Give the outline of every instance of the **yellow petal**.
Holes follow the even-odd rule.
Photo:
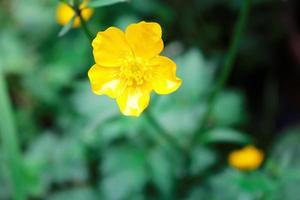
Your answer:
[[[64,25],[68,24],[68,23],[75,14],[75,13],[72,8],[70,8],[67,4],[63,3],[59,3],[57,9],[56,15],[57,21],[59,24],[64,26]],[[89,8],[86,7],[86,5],[87,1],[83,1],[85,2],[80,5],[81,13],[81,14],[84,20],[87,21],[91,17],[93,13],[93,9]],[[77,28],[80,24],[80,20],[79,17],[76,17],[72,26],[73,28]]]
[[[151,91],[148,86],[140,86],[138,87],[129,87],[124,90],[123,94],[122,94],[118,97],[117,98],[117,102],[121,112],[125,115],[128,116],[139,116],[149,104],[150,97],[150,93]]]
[[[81,14],[83,18],[85,21],[89,20],[93,13],[93,9],[87,8],[86,7],[81,10]]]
[[[72,8],[71,8],[67,5],[63,3],[59,3],[57,7],[56,13],[56,17],[57,21],[60,25],[64,25],[63,26],[67,24],[75,14],[75,13]]]
[[[159,54],[163,49],[163,42],[161,38],[162,34],[161,26],[157,23],[151,22],[146,22],[142,21],[142,22],[136,24],[132,24],[128,26],[125,33],[126,39],[131,47],[134,53],[137,57],[141,57],[147,59],[151,58]]]
[[[152,66],[152,73],[151,84],[156,93],[161,94],[168,94],[173,92],[177,90],[180,86],[182,82],[177,76],[176,78],[176,64],[170,59],[166,57],[162,56],[158,56],[154,58],[150,60],[150,62]]]
[[[102,32],[98,32],[98,33],[96,37],[92,42],[94,58],[96,63],[102,66],[110,67],[114,67],[121,66],[124,61],[128,56],[132,55],[131,50],[127,43],[125,39],[124,33],[119,29],[115,27],[111,27]]]
[[[96,64],[92,66],[88,72],[88,76],[90,80],[92,88],[92,91],[96,94],[101,95],[105,94],[112,98],[115,98],[121,94],[123,90],[123,85],[119,79],[118,78],[119,69],[117,68],[112,68],[102,67]]]

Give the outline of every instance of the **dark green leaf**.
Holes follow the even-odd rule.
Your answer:
[[[101,7],[111,5],[118,3],[125,2],[129,1],[127,0],[94,0],[96,1],[92,1],[88,3],[88,7]]]
[[[239,143],[244,144],[251,143],[252,141],[252,139],[248,136],[245,134],[235,130],[228,128],[215,128],[203,134],[200,138],[200,142],[205,143],[214,143],[218,142],[227,143]]]

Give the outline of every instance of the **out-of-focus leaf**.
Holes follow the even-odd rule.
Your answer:
[[[92,0],[94,1],[90,1],[88,4],[88,7],[100,7],[107,6],[123,2],[127,2],[130,0]]]
[[[0,33],[0,67],[5,73],[24,74],[24,73],[29,71],[36,62],[36,56],[30,47],[26,46],[26,45],[22,39],[14,30],[15,29],[7,28],[3,27],[3,28]]]
[[[64,36],[65,34],[69,32],[69,29],[70,31],[72,27],[75,19],[76,17],[76,16],[75,14],[65,26],[63,26],[63,27],[60,31],[58,35],[60,37]]]
[[[118,147],[110,148],[103,154],[104,158],[100,169],[103,176],[100,188],[103,195],[104,195],[104,199],[112,199],[117,200],[128,199],[132,199],[129,197],[135,196],[140,193],[146,182],[148,178],[148,174],[145,167],[146,161],[145,152],[142,150],[132,146],[126,146],[125,145]]]
[[[300,191],[299,193],[300,181],[300,157],[299,159],[300,151],[300,145],[299,147],[300,139],[300,127],[295,127],[284,131],[278,139],[273,148],[273,149],[268,158],[265,165],[265,171],[273,177],[276,184],[277,185],[269,199],[279,200],[282,199],[299,199]]]
[[[2,152],[2,148],[0,148],[0,186],[1,184],[0,191],[0,199],[10,199],[11,197],[11,192],[9,176],[9,170],[6,164],[5,160],[6,160]]]
[[[167,156],[163,149],[164,148],[162,148],[157,147],[152,149],[148,157],[148,164],[150,169],[149,173],[151,174],[151,179],[165,198],[166,199],[172,199],[172,190],[174,186],[173,184],[175,179],[175,163],[170,160],[170,157]]]
[[[97,141],[98,140],[100,145],[107,145],[121,137],[124,137],[129,139],[133,141],[138,140],[143,138],[143,135],[141,135],[142,131],[145,130],[149,129],[149,125],[144,117],[134,118],[132,118],[121,116],[121,113],[118,111],[115,118],[110,122],[105,123],[98,127],[97,130],[96,137],[98,137]]]
[[[31,45],[29,46],[33,46],[44,40],[48,40],[50,37],[55,36],[51,34],[56,34],[57,30],[56,27],[58,27],[57,22],[56,24],[54,13],[55,13],[55,9],[57,5],[57,1],[52,1],[29,0],[25,1],[12,1],[12,7],[15,23],[12,23],[18,26],[16,30],[20,29],[28,37],[27,40]]]
[[[119,114],[118,108],[115,102],[109,98],[105,96],[99,96],[93,93],[91,89],[90,83],[87,81],[83,81],[85,82],[80,82],[76,85],[74,94],[72,95],[71,100],[74,110],[83,117],[90,119],[101,118],[100,120],[112,115],[113,114]],[[84,102],[84,105],[82,105],[82,102]]]
[[[277,187],[273,192],[273,193],[269,195],[271,197],[268,199],[277,200],[283,200],[281,199],[288,200],[300,200],[299,193],[300,183],[300,179],[290,179],[286,180],[281,180]]]
[[[191,49],[184,54],[176,58],[175,61],[177,65],[177,72],[178,76],[183,80],[182,85],[179,90],[176,94],[181,96],[182,100],[189,102],[191,102],[199,100],[201,96],[205,95],[209,92],[213,75],[215,68],[214,64],[204,58],[203,54],[199,50],[195,49]]]
[[[169,132],[180,137],[181,142],[188,139],[187,134],[189,134],[196,130],[205,109],[206,103],[202,101],[209,91],[214,70],[212,63],[206,61],[200,51],[195,49],[191,49],[184,54],[175,59],[177,66],[177,74],[182,80],[182,86],[176,92],[166,96],[158,96],[157,101],[154,106],[149,106],[152,111],[161,124]]]
[[[285,199],[290,200],[299,199],[300,175],[300,145],[299,147],[300,141],[300,127],[295,127],[283,132],[281,137],[277,141],[270,155],[268,160],[266,162],[266,166],[265,170],[273,176],[275,177],[278,185],[275,191],[274,189],[272,198],[276,200]]]
[[[197,146],[191,153],[192,160],[191,165],[190,172],[195,175],[197,175],[200,173],[202,173],[211,166],[217,161],[217,156],[215,152],[211,149],[207,148],[203,146]]]
[[[29,147],[31,147],[26,153],[25,161],[27,170],[29,171],[31,177],[36,180],[29,189],[31,193],[38,196],[44,193],[52,183],[62,184],[67,181],[82,182],[87,179],[87,170],[84,156],[82,146],[79,142],[74,139],[66,138],[59,138],[50,133],[44,133],[41,137],[37,138],[35,142]]]
[[[46,200],[68,200],[66,199],[75,200],[96,200],[101,199],[97,193],[91,188],[87,187],[81,187],[83,188],[79,188],[68,190],[63,191],[52,194],[50,197],[46,198]]]
[[[220,126],[229,126],[238,124],[242,122],[246,119],[245,112],[244,98],[241,92],[239,91],[230,91],[226,90],[220,94],[217,98],[212,111],[211,117],[212,123],[216,124]]]
[[[260,199],[264,197],[271,192],[274,186],[272,180],[264,174],[256,172],[252,173],[245,173],[237,170],[231,169],[227,169],[213,176],[209,179],[207,188],[209,192],[204,199],[228,200],[237,199],[244,199],[251,200]]]
[[[264,173],[259,171],[256,171],[248,174],[244,174],[238,181],[238,183],[242,191],[245,191],[251,193],[256,193],[256,195],[261,196],[266,195],[272,192],[276,185],[268,175]]]
[[[126,27],[132,23],[140,21],[139,20],[139,18],[135,15],[124,15],[120,16],[117,20],[116,19],[115,26],[118,27],[123,30],[126,30]]]
[[[300,141],[300,128],[296,127],[288,130],[282,133],[282,137],[280,137],[275,145],[269,158],[266,162],[266,169],[276,176],[283,177],[297,178],[298,177],[294,175],[300,172],[300,145],[299,147]],[[294,174],[292,176],[288,175],[290,174]],[[300,178],[299,175],[298,178]]]
[[[233,129],[229,128],[216,128],[202,134],[199,140],[200,142],[205,144],[208,143],[232,143],[247,144],[252,143],[252,139],[250,137],[243,133]]]

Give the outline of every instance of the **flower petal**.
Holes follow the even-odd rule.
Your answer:
[[[123,85],[119,79],[118,78],[119,68],[103,67],[100,66],[96,64],[92,66],[88,72],[88,76],[90,80],[93,92],[98,95],[102,95],[105,94],[112,98],[115,98],[121,94],[123,90],[124,90]]]
[[[118,97],[117,98],[117,102],[121,112],[125,115],[128,116],[139,116],[144,110],[148,105],[150,100],[150,94],[151,90],[146,86],[141,86],[137,87],[129,87],[124,90],[123,94],[122,94]]]
[[[151,22],[146,22],[142,21],[142,22],[136,24],[132,24],[127,27],[125,34],[126,39],[131,47],[133,51],[136,56],[141,57],[147,59],[151,58],[159,54],[163,49],[163,42],[161,38],[162,34],[161,26],[157,23]]]
[[[67,5],[63,3],[59,3],[57,7],[56,14],[56,19],[59,24],[63,26],[67,24],[68,24],[68,23],[75,14],[75,12]],[[77,27],[79,25],[74,23],[73,26],[73,27]]]
[[[115,27],[111,27],[102,32],[98,32],[97,37],[93,40],[92,44],[93,48],[93,53],[95,60],[95,62],[99,65],[107,67],[116,67],[121,66],[124,60],[125,59],[130,55],[132,55],[131,50],[125,39],[124,33],[119,29]]]
[[[152,75],[151,84],[156,93],[161,94],[168,94],[173,92],[177,90],[180,86],[182,82],[177,76],[176,78],[176,64],[170,59],[166,57],[162,56],[157,56],[150,61],[153,68]]]

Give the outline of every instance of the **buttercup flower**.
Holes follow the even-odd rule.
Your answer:
[[[176,75],[176,65],[171,59],[159,55],[164,46],[161,38],[162,32],[160,25],[153,22],[141,22],[136,24],[132,24],[127,27],[125,33],[115,27],[111,27],[102,32],[98,32],[97,37],[92,41],[94,59],[96,64],[91,67],[88,74],[93,92],[99,95],[105,94],[112,98],[115,98],[122,114],[129,116],[139,116],[148,105],[152,89],[158,94],[168,94],[177,90],[181,84],[181,80]]]
[[[264,155],[262,151],[251,145],[249,145],[239,150],[234,151],[230,153],[229,158],[229,164],[235,168],[242,170],[254,170],[258,168],[261,164],[264,158]]]
[[[64,3],[59,3],[57,7],[56,13],[56,17],[57,21],[59,24],[64,26],[64,25],[68,24],[68,23],[76,13],[75,13],[73,9],[66,4]],[[79,6],[81,13],[82,16],[85,21],[89,20],[93,13],[93,9],[86,7],[88,0],[84,0]],[[72,28],[77,28],[80,24],[80,18],[78,17],[76,17],[73,24]]]

